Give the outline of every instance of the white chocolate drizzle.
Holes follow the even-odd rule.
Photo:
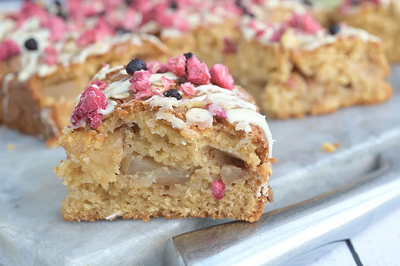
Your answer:
[[[12,73],[7,73],[9,74],[5,75],[3,82],[2,91],[3,96],[2,103],[3,115],[3,119],[6,119],[7,115],[8,117],[9,107],[8,109],[9,101],[9,84],[12,79],[14,79],[15,75]]]
[[[258,108],[253,104],[243,99],[244,95],[240,89],[236,87],[232,90],[228,90],[215,85],[208,84],[195,87],[195,95],[193,98],[177,100],[177,98],[154,95],[141,103],[148,105],[152,108],[159,108],[154,118],[166,120],[171,123],[172,127],[182,130],[190,125],[198,126],[200,128],[208,128],[212,127],[214,121],[213,114],[204,107],[210,104],[220,105],[226,112],[227,121],[232,124],[236,124],[234,129],[244,131],[247,135],[252,132],[251,125],[259,127],[264,133],[269,145],[269,157],[272,157],[272,146],[273,142],[271,133],[265,117],[257,112]],[[99,112],[105,116],[112,113],[117,105],[115,101],[109,100],[115,96],[120,99],[124,95],[129,96],[131,82],[129,82],[130,77],[122,77],[120,80],[110,83],[106,89],[101,91],[106,95],[108,104],[106,110],[99,110]],[[177,76],[170,72],[164,73],[152,74],[150,79],[152,86],[163,86],[161,80],[163,76],[172,80],[178,80]],[[175,107],[185,107],[189,110],[185,114],[186,122],[175,116],[173,112]],[[95,77],[103,77],[112,72],[109,68],[109,66],[105,66]],[[121,70],[114,77],[121,75],[126,75],[126,71],[115,68],[114,71]],[[122,106],[129,104],[132,101],[140,101],[134,99],[129,102],[123,104]]]

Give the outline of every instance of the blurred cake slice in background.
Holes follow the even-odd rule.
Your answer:
[[[344,22],[351,26],[363,29],[381,38],[385,46],[386,54],[390,62],[400,62],[400,2],[397,0],[352,0],[354,1],[347,0],[343,0],[341,4],[332,13],[332,18],[337,23]]]
[[[389,99],[392,94],[392,89],[386,81],[390,70],[381,40],[363,30],[350,27],[344,24],[337,24],[325,29],[317,22],[309,11],[293,6],[278,5],[274,7],[278,11],[269,11],[273,14],[282,14],[278,16],[243,16],[241,20],[241,36],[236,48],[236,53],[226,55],[225,62],[237,82],[246,88],[257,99],[262,112],[271,117],[280,118],[302,117],[308,114],[314,115],[333,112],[342,107],[360,104],[371,104],[380,103]]]

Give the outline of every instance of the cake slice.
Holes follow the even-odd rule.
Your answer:
[[[134,59],[124,68],[102,72],[103,79],[93,81],[82,94],[71,117],[72,125],[65,128],[59,142],[66,152],[67,158],[56,169],[57,175],[63,178],[63,184],[67,187],[68,193],[62,204],[61,211],[65,220],[72,221],[123,218],[148,220],[152,217],[178,218],[185,217],[210,217],[214,219],[228,218],[256,222],[263,211],[265,203],[272,200],[268,180],[272,172],[271,167],[275,160],[272,156],[272,137],[264,116],[260,115],[250,95],[240,87],[234,85],[232,77],[225,66],[217,64],[210,69],[194,55],[188,53],[168,60],[168,64],[153,62],[146,64],[141,59]]]
[[[341,5],[340,5],[333,11],[331,16],[336,23],[344,22],[354,27],[361,28],[381,38],[385,45],[386,54],[390,62],[400,62],[400,2],[397,0],[387,0],[383,1],[371,0],[356,0],[358,1],[343,0]]]
[[[385,55],[382,41],[377,37],[370,34],[363,30],[350,27],[344,24],[336,24],[325,30],[308,12],[297,13],[293,10],[291,15],[281,16],[282,20],[271,21],[267,18],[255,18],[244,16],[241,22],[241,34],[236,53],[225,56],[225,62],[237,82],[249,90],[259,102],[262,112],[273,118],[284,119],[294,117],[302,117],[309,114],[313,115],[333,112],[342,107],[360,104],[374,104],[383,102],[391,98],[392,90],[386,79],[391,72]]]

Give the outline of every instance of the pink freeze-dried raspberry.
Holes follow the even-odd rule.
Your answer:
[[[80,99],[71,116],[70,120],[72,124],[76,126],[82,121],[88,122],[91,127],[95,129],[100,126],[103,115],[98,112],[100,109],[105,110],[107,106],[107,100],[104,94],[98,89],[93,86],[88,86],[82,94],[81,93]]]
[[[170,70],[171,71],[176,75],[180,77],[184,77],[186,74],[186,59],[184,55],[182,55],[168,59],[167,63]]]
[[[292,88],[296,85],[296,81],[294,77],[293,76],[288,79],[290,80],[288,80],[286,85],[291,88]]]
[[[148,70],[151,74],[160,73],[164,73],[169,71],[168,65],[164,63],[162,63],[155,61],[149,61],[151,62],[147,62],[146,65]]]
[[[211,82],[216,85],[226,89],[231,90],[234,88],[234,81],[228,70],[224,65],[220,64],[215,64],[210,70],[211,78]]]
[[[229,38],[224,38],[224,47],[223,52],[224,54],[228,54],[233,53],[233,54],[237,53],[237,45]]]
[[[165,90],[169,90],[170,86],[176,83],[173,80],[169,79],[164,76],[162,76],[161,79],[161,81],[165,89]]]
[[[7,59],[20,53],[20,49],[17,43],[12,40],[6,40],[1,43],[0,44],[0,61],[6,60]]]
[[[174,18],[175,14],[172,14],[166,11],[168,7],[168,3],[160,3],[155,5],[152,12],[154,13],[154,18],[155,20],[160,26],[168,28],[174,26]]]
[[[213,115],[214,116],[220,117],[223,118],[227,118],[227,113],[225,109],[221,106],[218,104],[212,103],[214,104],[208,104],[206,107],[206,109],[210,111]]]
[[[49,65],[53,65],[57,63],[57,56],[58,52],[57,51],[54,47],[49,46],[44,49],[44,62]]]
[[[95,80],[90,84],[92,85],[96,85],[100,90],[104,90],[106,88],[107,84],[104,82],[100,80]]]
[[[156,88],[152,90],[153,94],[159,96],[163,96],[163,94],[160,88],[156,87],[158,88]]]
[[[221,180],[214,180],[212,183],[212,189],[214,196],[214,197],[216,200],[220,200],[224,197],[225,191],[225,185],[223,181]]]
[[[132,85],[130,86],[131,92],[132,90],[135,94],[135,99],[138,99],[146,97],[152,97],[151,84],[149,80],[151,73],[148,71],[144,70],[140,70],[133,73],[132,77],[129,81]]]
[[[195,84],[202,85],[208,84],[210,80],[211,77],[207,66],[205,63],[201,63],[199,59],[194,55],[193,55],[188,59],[187,64],[187,71],[188,73],[187,80]]]
[[[180,85],[180,90],[185,94],[189,96],[191,96],[195,95],[195,88],[193,84],[189,82],[187,82]]]
[[[305,32],[313,34],[317,34],[320,29],[321,31],[321,27],[319,23],[309,14],[304,14],[302,20],[302,27]]]
[[[54,41],[58,41],[62,39],[65,34],[66,30],[66,26],[65,23],[60,17],[56,16],[50,16],[48,19],[45,27],[49,28],[51,32],[50,40]]]

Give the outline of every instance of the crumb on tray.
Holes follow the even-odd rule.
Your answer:
[[[9,143],[6,148],[7,148],[7,151],[11,151],[15,149],[15,145],[13,143]]]
[[[327,152],[332,152],[336,151],[336,148],[337,146],[328,142],[324,142],[326,143],[323,143],[322,148]]]

